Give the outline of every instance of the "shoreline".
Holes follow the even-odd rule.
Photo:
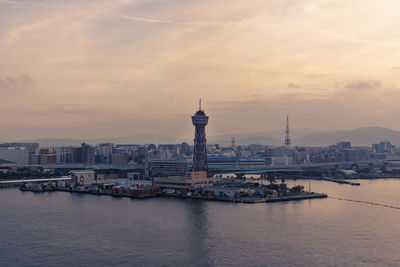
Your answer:
[[[0,189],[3,188],[7,188],[18,187],[22,184],[26,183],[25,179],[5,180],[1,180],[0,178]],[[400,175],[399,177],[383,177],[361,178],[347,178],[343,179],[344,181],[349,180],[374,180],[395,179],[400,179]],[[285,180],[312,180],[329,181],[327,180],[326,180],[322,177],[300,177],[295,179],[292,177],[286,177]],[[54,181],[60,179],[64,179],[60,177],[56,177],[58,178],[45,178],[29,179],[31,183],[42,182],[49,182]],[[247,178],[249,182],[258,182],[263,180],[261,179],[253,178],[253,181],[251,178]],[[267,181],[269,180],[265,180],[263,181]]]
[[[238,198],[227,198],[215,197],[195,196],[179,195],[157,194],[148,195],[140,196],[134,196],[128,193],[120,193],[116,194],[111,192],[89,192],[76,190],[72,190],[65,188],[57,188],[59,189],[41,191],[27,190],[20,190],[23,192],[41,193],[58,191],[59,192],[65,192],[81,194],[97,195],[100,196],[102,195],[116,197],[124,197],[134,199],[146,199],[154,197],[167,197],[183,199],[189,199],[211,201],[217,201],[237,203],[255,204],[258,203],[284,202],[289,201],[296,201],[310,199],[315,199],[326,198],[329,196],[324,193],[309,193],[305,192],[298,195],[285,196],[273,198],[258,198],[254,197]]]

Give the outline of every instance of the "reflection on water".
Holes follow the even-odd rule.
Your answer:
[[[190,261],[191,265],[195,264],[201,266],[206,266],[211,265],[212,261],[211,256],[211,248],[208,242],[209,238],[208,225],[207,219],[208,219],[206,208],[207,202],[196,200],[189,200],[190,204],[186,206],[186,213],[188,224],[188,230],[184,233],[188,241],[188,252],[190,256]]]
[[[400,234],[398,230],[400,219],[400,211],[392,208],[330,198],[279,203],[244,204],[163,198],[139,200],[57,192],[36,194],[31,192],[21,192],[16,189],[5,189],[0,191],[0,233],[2,245],[1,249],[0,266],[29,266],[33,265],[56,266],[151,266],[228,266],[361,266],[400,265]],[[361,186],[350,186],[321,181],[311,181],[313,192],[324,192],[333,197],[362,201],[400,207],[400,180],[389,179],[385,180],[360,180]],[[297,180],[296,184],[301,184],[308,188],[308,180]]]

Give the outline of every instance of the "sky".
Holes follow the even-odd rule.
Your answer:
[[[400,0],[231,0],[112,0],[0,0],[0,141],[36,138],[89,138],[125,136],[148,133],[186,138],[194,134],[190,117],[198,108],[198,99],[202,97],[204,110],[211,117],[206,134],[211,135],[267,131],[285,128],[286,113],[290,115],[291,128],[311,128],[320,131],[350,129],[369,126],[380,126],[400,130],[400,110],[398,102],[400,92]]]

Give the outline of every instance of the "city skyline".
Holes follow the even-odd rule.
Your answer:
[[[208,128],[209,136],[233,133],[264,132],[284,128],[284,117],[289,113],[292,128],[312,128],[321,131],[354,129],[359,127],[378,126],[400,130],[396,125],[399,115],[396,100],[400,90],[399,74],[400,70],[397,8],[400,4],[395,1],[263,1],[237,1],[228,4],[223,1],[171,1],[167,4],[155,1],[38,1],[4,1],[0,2],[0,57],[0,92],[3,102],[0,108],[2,129],[0,136],[1,141],[40,138],[75,138],[79,139],[161,133],[182,138],[193,135],[188,115],[194,112],[198,98],[203,98],[206,112],[214,117]]]
[[[400,0],[201,0],[0,0],[0,234],[3,245],[0,266],[373,266],[397,266],[400,262],[398,225],[400,220],[400,111],[397,101],[400,95]]]

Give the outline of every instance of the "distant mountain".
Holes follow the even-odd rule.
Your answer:
[[[81,144],[83,142],[82,141],[74,139],[64,138],[48,138],[44,139],[39,139],[23,140],[19,142],[29,142],[38,143],[43,147],[49,147],[68,146],[77,146]]]
[[[117,144],[151,144],[149,143],[158,144],[178,144],[183,142],[185,141],[180,138],[169,136],[159,135],[147,134],[143,134],[141,135],[136,135],[121,137],[104,138],[90,139],[86,141],[87,143],[92,144],[104,143],[109,142]]]
[[[308,128],[291,129],[292,144],[303,146],[326,146],[334,144],[340,141],[351,141],[354,146],[371,146],[371,144],[376,143],[383,140],[392,142],[395,146],[400,146],[400,131],[379,127],[366,127],[352,130],[327,132],[317,132]],[[121,137],[100,138],[84,140],[70,139],[66,138],[58,139],[53,138],[49,139],[42,139],[26,140],[23,142],[38,142],[42,147],[69,146],[78,146],[83,142],[94,145],[101,143],[110,142],[116,144],[176,144],[189,141],[176,137],[159,135],[143,135],[136,135]],[[246,133],[225,135],[211,136],[207,137],[207,143],[212,144],[219,144],[223,146],[228,146],[231,144],[232,136],[234,136],[236,145],[258,144],[276,146],[283,145],[284,135],[284,129],[261,133]]]
[[[181,143],[184,141],[179,138],[168,136],[156,135],[152,135],[138,135],[119,137],[100,138],[92,139],[82,140],[63,138],[53,138],[39,139],[25,140],[20,142],[36,142],[40,144],[40,146],[45,147],[70,146],[79,146],[81,143],[86,142],[84,143],[95,145],[99,143],[104,143],[108,142],[116,144],[151,144],[149,143],[160,144]]]
[[[206,139],[208,143],[219,144],[223,146],[229,146],[231,143],[232,137],[235,137],[235,144],[238,145],[261,144],[263,145],[278,146],[283,145],[285,134],[285,129],[276,130],[267,132],[247,133],[241,133],[237,134],[225,135],[212,136]],[[315,130],[308,128],[296,128],[291,130],[291,137],[302,136],[306,134],[314,132]]]
[[[266,145],[277,146],[282,144],[282,141],[278,139],[266,136],[257,136],[239,137],[235,136],[235,145],[240,145],[257,144]],[[218,144],[222,146],[230,146],[231,144],[232,136],[228,136],[224,137],[218,137],[220,138],[210,137],[207,141],[207,143],[214,144]]]
[[[370,146],[374,143],[378,143],[380,141],[389,141],[396,146],[400,146],[400,131],[397,131],[385,128],[379,127],[365,127],[352,130],[344,131],[325,132],[315,133],[310,133],[298,138],[293,141],[294,145],[307,146],[325,146],[334,144],[340,141],[349,141],[355,146]]]

